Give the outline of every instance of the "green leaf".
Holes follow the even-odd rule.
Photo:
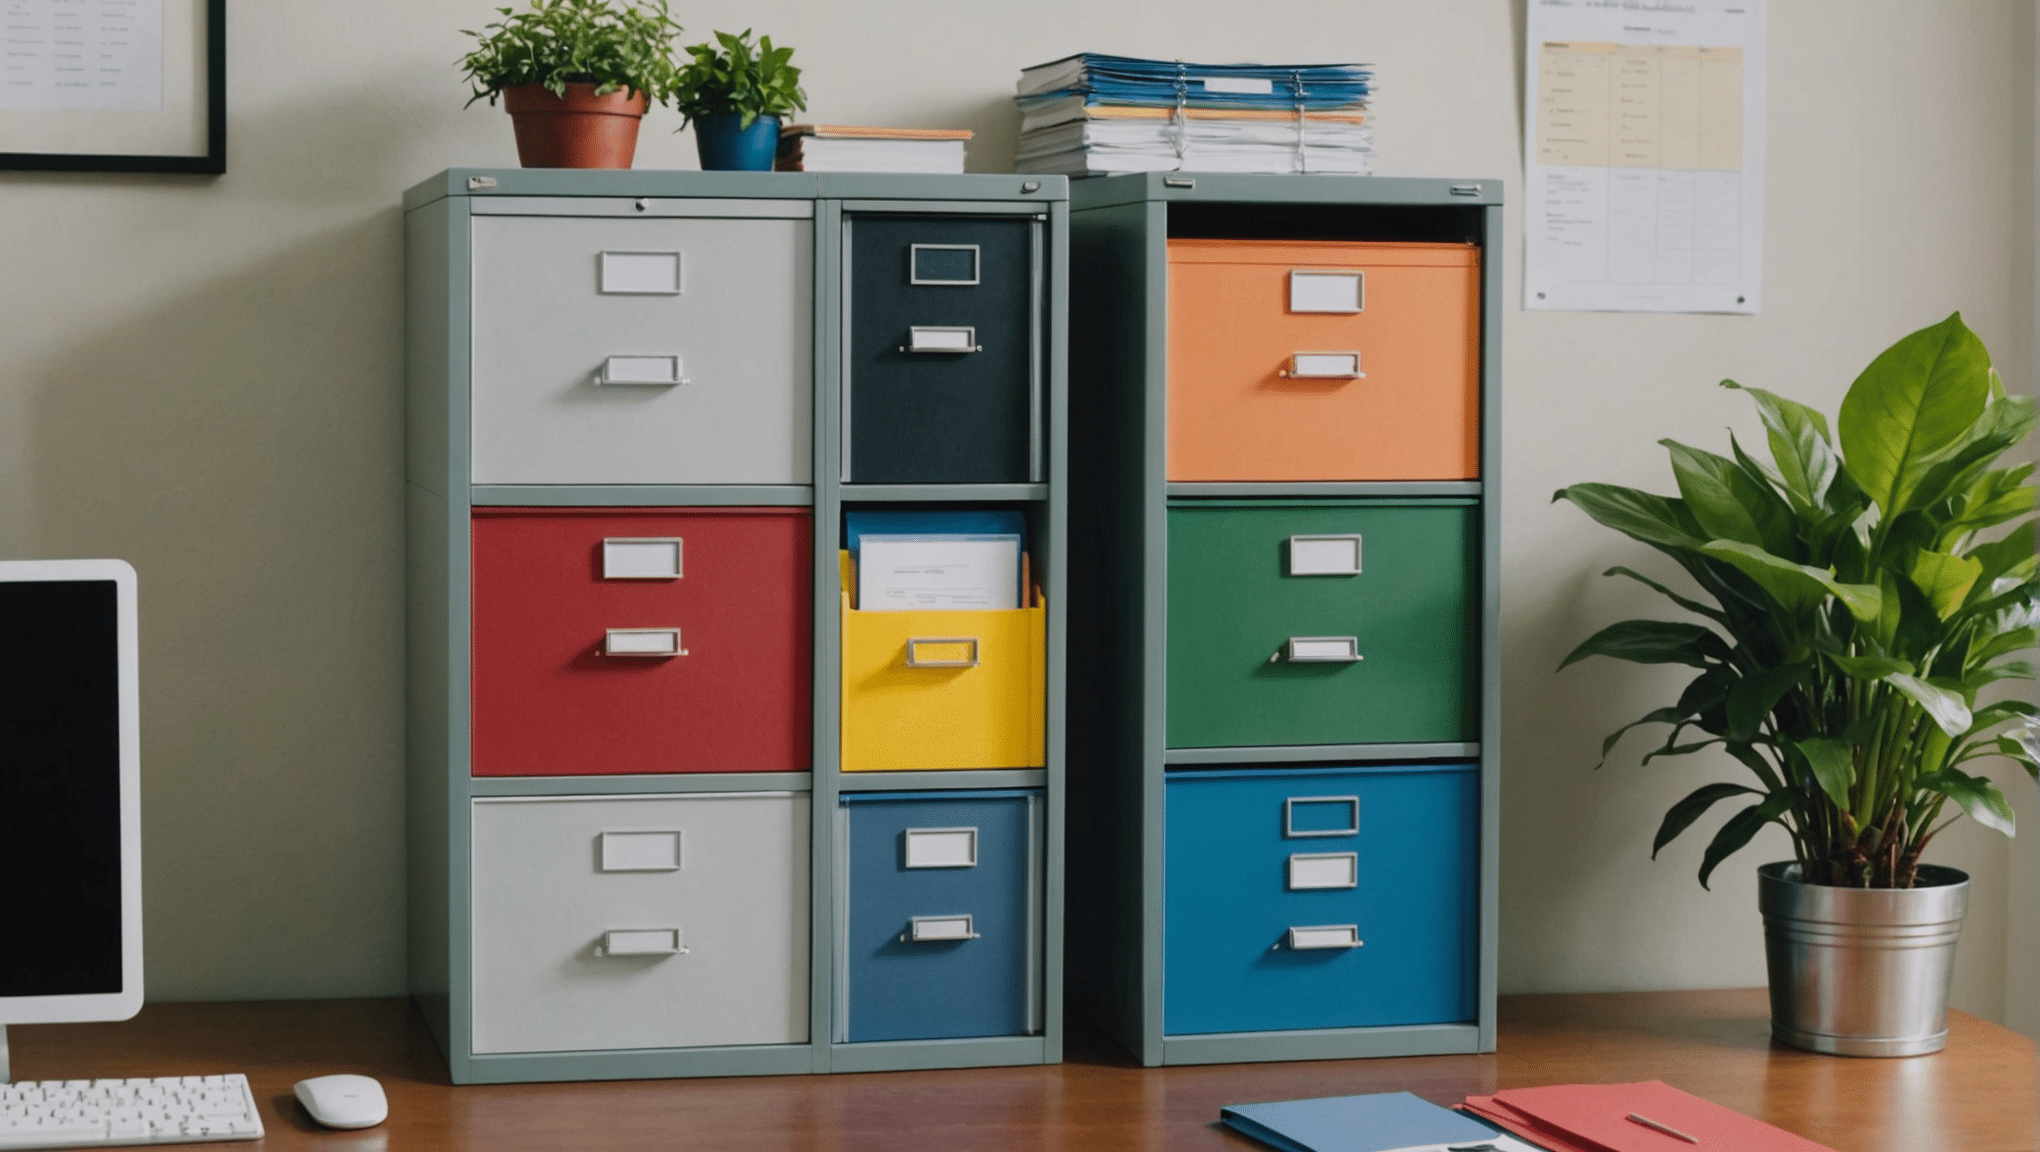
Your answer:
[[[1918,704],[1937,725],[1950,736],[1958,737],[1967,733],[1972,725],[1972,714],[1966,702],[1960,695],[1947,689],[1909,675],[1894,673],[1885,677],[1885,681]]]
[[[1998,750],[2006,756],[2021,764],[2036,781],[2040,784],[2040,748],[2033,747],[2030,730],[2017,736],[2005,735],[1997,738],[1996,743]]]
[[[1949,797],[1980,824],[2009,836],[2015,835],[2016,816],[2007,799],[1988,778],[1971,776],[1956,769],[1949,768],[1920,778],[1917,782],[1920,787]]]
[[[1865,622],[1876,621],[1882,609],[1881,591],[1875,586],[1839,583],[1829,572],[1783,559],[1761,549],[1733,540],[1713,540],[1701,546],[1702,553],[1726,561],[1753,579],[1787,611],[1796,612],[1818,607],[1830,594],[1839,599],[1856,619]]]
[[[1667,439],[1658,442],[1667,449],[1682,498],[1696,520],[1711,538],[1739,541],[1779,555],[1794,555],[1799,550],[1791,508],[1767,485],[1729,459]]]
[[[1645,620],[1628,620],[1609,625],[1580,644],[1559,665],[1560,670],[1590,656],[1599,655],[1640,663],[1677,663],[1706,668],[1710,660],[1725,662],[1730,658],[1730,650],[1717,634],[1699,625]]]
[[[1826,737],[1817,737],[1796,741],[1787,741],[1788,745],[1803,758],[1822,791],[1838,810],[1846,812],[1851,808],[1850,792],[1854,782],[1854,750],[1847,741]]]
[[[1664,817],[1653,843],[1651,856],[1654,860],[1662,848],[1671,842],[1717,801],[1739,794],[1763,795],[1754,789],[1735,783],[1713,783],[1701,787],[1673,806]]]
[[[1616,566],[1603,571],[1602,576],[1625,576],[1640,582],[1667,597],[1682,608],[1725,624],[1728,616],[1720,610],[1683,596],[1663,585],[1625,566]]]
[[[2024,700],[1999,700],[1975,709],[1973,713],[1973,722],[1976,727],[1985,727],[2015,717],[2040,718],[2040,708]],[[2036,753],[2040,753],[2040,744],[2036,744]]]
[[[1889,518],[1907,508],[1934,455],[1959,442],[1982,413],[1990,397],[1990,363],[1982,342],[1963,324],[1958,313],[1939,323],[1906,336],[1877,357],[1853,383],[1840,408],[1838,429],[1846,470]]]
[[[1748,388],[1726,379],[1721,386],[1745,391],[1757,404],[1782,486],[1798,514],[1813,520],[1840,465],[1831,446],[1826,418],[1820,412],[1760,389]]]
[[[1914,585],[1925,595],[1936,613],[1943,620],[1950,618],[1963,604],[1982,571],[1982,564],[1975,559],[1922,550],[1915,558],[1909,576]]]
[[[1573,485],[1556,491],[1552,500],[1568,499],[1597,522],[1640,541],[1667,550],[1696,551],[1708,538],[1683,501],[1614,485],[1586,483]]]
[[[1699,872],[1700,882],[1705,890],[1712,872],[1723,859],[1744,847],[1765,824],[1776,822],[1780,813],[1789,808],[1796,797],[1789,789],[1773,793],[1762,802],[1745,809],[1723,825],[1707,848]]]
[[[1654,758],[1688,755],[1723,742],[1720,738],[1682,744],[1675,743],[1676,731],[1668,738],[1664,745],[1646,754],[1639,763],[1647,766]]]
[[[2012,528],[2001,539],[1977,545],[1969,550],[1968,555],[1981,565],[1980,581],[1987,586],[2002,576],[2017,573],[2029,576],[2040,564],[2040,557],[2036,557],[2034,523],[2029,521]]]
[[[1641,725],[1652,723],[1678,724],[1688,715],[1683,709],[1675,707],[1665,707],[1656,709],[1642,717],[1619,728],[1604,739],[1600,760],[1595,764],[1597,770],[1605,764],[1608,757],[1623,735]]]
[[[1727,737],[1744,743],[1754,739],[1764,718],[1768,716],[1781,698],[1802,680],[1808,671],[1807,665],[1794,663],[1766,669],[1739,679],[1729,693],[1727,704]]]
[[[1879,681],[1894,673],[1911,675],[1915,670],[1911,663],[1897,658],[1877,656],[1852,656],[1835,653],[1823,652],[1823,657],[1850,678],[1863,681]]]

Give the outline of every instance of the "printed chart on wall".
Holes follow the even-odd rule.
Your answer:
[[[1764,0],[1530,0],[1526,41],[1526,176],[1524,308],[1553,310],[1756,313],[1761,307],[1765,29]]]

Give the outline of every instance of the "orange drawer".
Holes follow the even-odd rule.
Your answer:
[[[1479,255],[1470,244],[1255,241],[1185,239],[1169,241],[1168,479],[1172,481],[1336,481],[1473,479],[1478,477]]]

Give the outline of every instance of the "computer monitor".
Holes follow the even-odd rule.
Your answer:
[[[133,1016],[143,1004],[142,972],[136,575],[131,565],[119,560],[0,561],[0,886],[0,1083],[9,1082],[5,1024],[118,1020]]]

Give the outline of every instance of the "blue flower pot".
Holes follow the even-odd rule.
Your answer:
[[[776,116],[758,116],[748,128],[740,127],[742,116],[736,113],[695,116],[692,121],[697,143],[700,166],[704,170],[741,171],[770,171],[773,167],[779,136],[780,118]]]

